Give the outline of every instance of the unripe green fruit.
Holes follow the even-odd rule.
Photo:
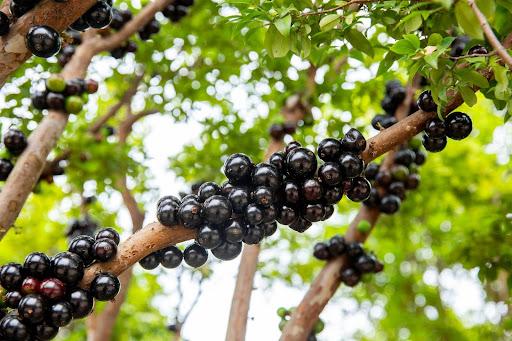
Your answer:
[[[281,307],[279,308],[278,308],[277,312],[278,316],[283,318],[288,315],[288,312],[286,308],[282,307]]]
[[[316,323],[314,327],[314,333],[317,334],[323,331],[325,326],[324,322],[320,319],[316,322]]]
[[[405,181],[410,173],[408,168],[405,166],[401,165],[397,165],[392,168],[392,177],[397,180],[401,181]]]
[[[52,92],[60,93],[64,92],[64,91],[66,87],[66,83],[64,79],[61,76],[57,75],[51,75],[46,81],[46,89]]]
[[[367,220],[363,220],[359,222],[357,226],[357,230],[362,233],[366,233],[370,231],[371,227],[371,224]]]
[[[83,103],[82,99],[78,96],[71,96],[66,98],[65,107],[66,112],[71,114],[76,114],[80,112],[83,108]]]
[[[409,146],[414,149],[418,149],[421,148],[422,145],[421,138],[420,138],[416,136],[409,141]]]

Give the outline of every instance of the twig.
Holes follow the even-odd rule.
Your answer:
[[[310,12],[302,13],[301,16],[305,16],[320,15],[337,11],[338,10],[342,9],[351,5],[358,4],[362,4],[374,2],[378,2],[381,0],[352,0],[342,5],[337,6],[332,8],[319,11],[315,12]]]
[[[512,57],[508,54],[507,50],[500,42],[495,35],[486,18],[484,14],[480,10],[474,0],[467,0],[467,2],[476,16],[485,35],[487,39],[496,52],[507,65],[512,69]]]

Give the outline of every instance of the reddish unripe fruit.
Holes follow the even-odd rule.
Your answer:
[[[66,292],[66,288],[64,283],[58,279],[54,278],[50,278],[42,281],[39,287],[39,293],[45,297],[51,300],[59,300],[64,297]]]
[[[87,93],[92,94],[96,93],[98,90],[99,85],[97,81],[90,79],[88,80],[86,80],[86,89]]]
[[[40,286],[40,282],[36,279],[32,277],[26,277],[22,283],[21,288],[21,292],[25,295],[38,293]]]

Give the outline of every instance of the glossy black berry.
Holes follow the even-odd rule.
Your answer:
[[[178,225],[179,221],[179,217],[178,213],[180,205],[178,202],[171,200],[167,200],[162,202],[157,207],[157,218],[160,223],[165,226],[172,227]]]
[[[361,274],[356,270],[352,268],[347,268],[341,271],[341,279],[344,284],[350,287],[353,287],[358,284],[361,279]]]
[[[30,4],[22,4],[15,1],[11,1],[9,8],[11,13],[14,18],[19,18],[31,10],[34,6]]]
[[[420,183],[420,175],[418,174],[410,174],[407,178],[406,183],[405,181],[405,186],[407,190],[413,190],[418,188]]]
[[[63,282],[72,286],[76,285],[82,278],[84,274],[84,266],[83,262],[78,255],[68,252],[64,252],[59,254],[58,254],[52,258],[51,263],[52,270],[55,277]]]
[[[354,263],[354,265],[358,271],[364,274],[365,273],[369,273],[374,271],[375,265],[375,260],[367,254],[362,254]]]
[[[379,186],[386,187],[390,184],[393,178],[390,172],[386,170],[382,170],[384,171],[379,171],[375,179],[376,182]]]
[[[13,165],[11,161],[7,159],[0,159],[0,181],[4,181],[7,179],[13,168]]]
[[[371,184],[366,178],[362,177],[357,177],[352,179],[352,185],[350,189],[347,193],[347,197],[352,201],[359,202],[363,201],[369,198],[371,189]]]
[[[386,195],[381,198],[380,202],[379,209],[382,213],[389,214],[393,214],[397,212],[399,210],[401,202],[400,198],[394,195]]]
[[[41,279],[45,277],[49,273],[50,267],[50,259],[43,253],[35,252],[28,255],[25,259],[23,267],[23,270],[26,275]]]
[[[48,308],[47,318],[51,325],[59,327],[63,327],[69,324],[73,317],[73,309],[69,302],[58,302],[52,305]]]
[[[260,186],[255,189],[252,193],[252,201],[261,207],[268,207],[272,205],[273,201],[273,196],[272,192],[269,188]]]
[[[314,175],[317,169],[317,162],[316,155],[311,151],[305,148],[300,148],[293,149],[287,156],[287,169],[288,173],[292,178],[297,179],[303,179]]]
[[[332,256],[338,256],[342,255],[346,252],[348,247],[344,238],[345,237],[339,236],[334,236],[329,240],[328,247],[329,251]]]
[[[243,242],[250,245],[254,245],[258,244],[262,241],[265,236],[265,232],[262,226],[260,225],[250,225],[245,229],[244,233]]]
[[[285,148],[285,154],[287,157],[289,153],[293,150],[301,147],[301,145],[300,143],[296,141],[291,141],[293,142],[288,143]]]
[[[179,218],[183,225],[188,228],[197,228],[202,224],[203,220],[201,216],[202,204],[192,198],[186,201],[184,200],[180,207],[178,212]]]
[[[437,118],[434,119],[428,122],[425,128],[425,132],[429,137],[434,138],[441,138],[445,136],[446,132],[445,125],[443,121]]]
[[[47,99],[47,93],[45,92],[40,91],[36,91],[31,97],[32,104],[35,108],[39,110],[43,110],[48,108]]]
[[[242,214],[245,210],[247,206],[250,202],[250,196],[246,189],[242,188],[236,188],[232,190],[228,196],[228,198],[231,204],[234,213]]]
[[[59,331],[59,328],[55,326],[45,323],[41,323],[43,324],[37,324],[33,330],[33,336],[35,336],[37,341],[41,340],[42,341],[50,340],[54,339],[57,335]]]
[[[212,250],[212,254],[217,258],[221,260],[227,261],[235,259],[241,252],[242,250],[242,242],[231,243],[226,241],[217,247],[213,249]]]
[[[47,96],[46,101],[49,109],[60,111],[63,111],[65,107],[65,98],[63,94],[56,93],[50,92]]]
[[[372,162],[373,163],[369,163],[364,172],[364,176],[369,180],[374,180],[376,177],[379,171],[380,165]]]
[[[203,247],[199,245],[194,243],[186,247],[183,253],[185,263],[192,267],[197,268],[205,264],[208,259],[208,252]]]
[[[342,151],[342,146],[340,141],[336,139],[332,138],[327,138],[322,140],[318,146],[317,151],[318,155],[320,159],[326,162],[331,161],[338,161],[340,155]]]
[[[124,26],[125,22],[125,21],[121,13],[118,9],[114,8],[112,8],[112,19],[109,26],[113,29],[115,30],[119,30]]]
[[[426,112],[436,112],[437,110],[437,105],[434,100],[433,98],[430,90],[428,90],[423,92],[419,95],[417,103],[420,109]]]
[[[245,218],[248,224],[252,225],[256,225],[260,224],[263,220],[263,210],[260,208],[255,204],[249,204],[246,209],[245,212]]]
[[[430,152],[439,152],[443,150],[446,146],[447,144],[447,139],[446,137],[436,138],[431,138],[427,135],[425,133],[422,138],[422,143],[426,150]]]
[[[84,14],[84,18],[88,25],[93,28],[100,29],[105,27],[109,25],[112,19],[112,8],[105,1],[99,1]]]
[[[283,124],[272,124],[270,128],[269,129],[269,135],[275,140],[282,140],[285,135],[284,129],[282,125]]]
[[[298,216],[297,212],[292,208],[287,206],[283,206],[280,210],[277,219],[278,222],[284,225],[288,225],[292,224],[295,220],[297,220]]]
[[[325,211],[324,207],[320,204],[309,204],[304,208],[303,213],[303,217],[307,220],[311,222],[316,222],[320,221],[324,218],[325,212]]]
[[[6,35],[9,31],[10,22],[9,18],[4,12],[0,12],[0,36]]]
[[[78,319],[83,318],[87,316],[91,313],[94,306],[94,302],[93,298],[90,293],[84,290],[80,289],[74,289],[69,296],[68,302],[70,303],[72,310],[72,317]]]
[[[196,238],[196,242],[203,247],[207,249],[211,249],[216,247],[220,245],[223,240],[221,232],[219,229],[216,229],[208,225],[205,225],[198,230]]]
[[[423,151],[417,150],[415,152],[415,156],[414,163],[419,166],[424,164],[426,160],[426,155]]]
[[[481,45],[475,45],[468,50],[467,54],[470,55],[484,55],[488,54],[488,52],[487,48]]]
[[[7,307],[15,309],[17,308],[23,296],[22,295],[19,291],[10,291],[6,293],[4,298],[4,302]]]
[[[394,158],[395,163],[398,164],[403,165],[408,167],[409,166],[414,162],[415,158],[415,154],[412,150],[408,149],[403,149],[398,151],[397,151]]]
[[[372,188],[370,192],[370,196],[363,202],[367,207],[374,208],[378,207],[380,204],[380,196],[377,189],[376,188]]]
[[[43,321],[45,316],[45,307],[43,298],[39,295],[35,294],[29,294],[21,299],[18,308],[18,312],[20,317],[24,320],[33,324],[38,323]]]
[[[333,187],[329,187],[325,189],[323,196],[323,201],[328,205],[332,205],[336,204],[342,199],[344,192],[341,186],[335,186]]]
[[[23,273],[23,269],[21,265],[16,263],[8,263],[0,268],[0,285],[4,288],[10,291],[17,290],[19,289],[22,283],[24,278]]]
[[[143,258],[139,261],[139,265],[146,270],[152,270],[156,268],[157,268],[161,261],[159,252],[153,252]]]
[[[318,170],[318,175],[321,181],[328,186],[334,186],[339,184],[342,180],[342,174],[341,169],[338,163],[332,162],[327,162],[321,166]]]
[[[2,336],[2,339],[8,341],[21,341],[28,340],[30,335],[29,327],[22,322],[21,318],[13,315],[8,315],[0,321],[0,336]]]
[[[261,226],[263,228],[265,235],[265,237],[269,237],[273,235],[277,230],[278,226],[277,227],[277,223],[274,219],[273,221],[269,222],[262,223]]]
[[[294,205],[299,203],[301,199],[301,190],[299,186],[295,183],[290,181],[286,181],[288,182],[285,182],[283,190],[284,194],[284,200],[288,203]]]
[[[279,213],[276,208],[275,205],[271,205],[271,206],[264,208],[262,208],[263,216],[262,223],[268,223],[273,221],[277,219],[278,213]]]
[[[224,230],[224,236],[227,242],[235,243],[241,241],[242,241],[243,237],[244,230],[242,224],[237,220],[231,220],[233,221],[229,222]]]
[[[455,38],[455,39],[452,43],[450,52],[450,56],[454,57],[458,57],[461,56],[464,50],[466,45],[470,40],[471,39],[467,36],[462,35],[464,36],[459,36]]]
[[[231,183],[236,185],[245,184],[249,182],[251,178],[252,171],[254,166],[250,158],[247,155],[240,153],[229,156],[224,165],[224,173]]]
[[[93,245],[92,250],[94,258],[100,262],[106,262],[112,260],[116,256],[117,252],[117,246],[112,239],[104,238],[100,238],[102,239],[97,239]]]
[[[394,181],[396,182],[392,182],[389,186],[388,191],[389,194],[391,194],[398,196],[402,201],[405,197],[405,192],[406,190],[405,185],[403,182],[399,181]]]
[[[160,251],[160,264],[164,267],[170,269],[172,269],[178,267],[181,263],[183,259],[183,253],[180,249],[175,246],[170,246]]]
[[[445,120],[446,134],[450,138],[456,140],[461,140],[469,136],[472,130],[472,121],[470,117],[466,114],[461,112],[453,112],[447,116]]]
[[[60,50],[61,46],[61,42],[59,33],[51,27],[42,25],[44,26],[35,25],[30,28],[27,34],[26,39],[26,44],[28,49],[35,55],[39,57],[47,58],[52,56],[56,54]]]
[[[318,242],[320,243],[315,244],[313,251],[313,256],[318,259],[321,260],[327,260],[331,258],[332,256],[329,250],[329,248],[327,244],[323,242]]]
[[[293,223],[289,225],[290,228],[300,233],[302,233],[304,232],[312,226],[312,223],[305,219],[301,217],[298,217]]]
[[[108,301],[114,299],[119,292],[120,288],[120,284],[119,279],[115,276],[109,273],[100,273],[95,277],[91,283],[90,288],[90,292],[94,298],[100,301]]]
[[[277,169],[273,166],[269,164],[265,163],[261,163],[256,165],[253,171],[252,176],[252,182],[253,186],[261,186],[269,188],[271,191],[275,191],[280,187],[282,183],[282,179],[281,175]]]
[[[86,266],[92,263],[94,260],[93,244],[95,243],[95,239],[89,236],[85,235],[81,235],[74,238],[71,242],[67,251],[77,254],[82,260]]]
[[[221,191],[222,195],[227,196],[231,193],[231,191],[235,189],[236,187],[228,181],[225,181],[221,186]]]
[[[313,203],[317,202],[322,199],[323,192],[323,188],[321,182],[316,178],[312,178],[314,179],[309,179],[304,182],[302,186],[301,191],[302,196],[306,202]]]
[[[269,163],[275,167],[278,171],[283,172],[285,171],[286,165],[286,156],[284,152],[276,152],[271,155],[269,159]]]
[[[352,128],[345,135],[341,141],[342,149],[345,151],[349,151],[358,154],[364,151],[366,147],[366,140],[360,131],[356,129]]]
[[[220,187],[216,183],[212,182],[205,182],[199,187],[198,191],[199,201],[202,202],[215,195],[219,195],[222,191]]]
[[[202,214],[203,218],[208,222],[214,225],[221,225],[225,223],[231,216],[232,212],[232,207],[230,201],[226,197],[219,195],[215,195],[206,199],[203,205]]]
[[[364,163],[362,159],[356,155],[351,153],[343,153],[340,158],[339,162],[342,173],[345,178],[351,178],[355,177],[359,175],[363,172],[364,168]]]
[[[16,156],[21,154],[27,145],[27,140],[24,133],[17,129],[11,128],[4,134],[3,141],[5,146],[10,153]]]

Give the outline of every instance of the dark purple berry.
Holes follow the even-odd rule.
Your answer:
[[[232,207],[230,201],[226,197],[219,195],[214,195],[205,200],[202,211],[202,215],[205,220],[210,223],[214,225],[223,225],[231,217],[232,211]]]
[[[296,221],[298,217],[298,215],[296,211],[292,208],[287,206],[283,206],[280,211],[276,220],[280,223],[284,225],[289,225]]]
[[[84,266],[83,262],[78,255],[68,252],[62,252],[53,257],[51,261],[51,264],[54,276],[58,279],[69,285],[73,286],[77,284],[82,278],[84,274]]]
[[[446,137],[436,138],[431,138],[427,135],[425,133],[422,138],[422,143],[426,150],[430,152],[439,152],[443,150],[446,146],[447,144],[447,139]]]
[[[343,153],[340,158],[339,162],[342,173],[345,178],[352,178],[357,176],[361,174],[364,170],[364,163],[362,159],[356,155],[351,153]]]
[[[82,260],[86,266],[90,264],[94,261],[93,245],[95,242],[94,238],[86,235],[82,235],[75,237],[71,242],[68,251],[77,254]]]
[[[23,269],[25,274],[37,278],[41,279],[45,277],[49,273],[50,267],[50,260],[46,254],[38,252],[35,252],[30,254],[26,257],[24,262]]]
[[[198,244],[206,249],[211,249],[215,248],[220,245],[223,241],[222,235],[220,231],[207,225],[206,225],[199,229],[197,233],[196,240],[197,244]]]
[[[363,201],[369,198],[371,189],[371,184],[366,178],[362,177],[353,178],[351,188],[347,193],[347,197],[352,201],[359,202]]]
[[[284,129],[282,125],[283,124],[272,124],[270,128],[269,129],[269,135],[275,140],[282,140],[285,135]]]
[[[413,190],[418,188],[420,183],[420,175],[418,174],[410,174],[407,179],[405,183],[405,186],[407,190]]]
[[[27,145],[27,140],[24,134],[19,129],[10,128],[5,134],[3,138],[4,145],[10,153],[16,156],[21,154]]]
[[[50,92],[47,96],[46,101],[49,109],[55,110],[58,111],[63,111],[65,107],[65,98],[63,94],[56,93]]]
[[[112,260],[116,256],[117,252],[117,246],[113,240],[106,238],[96,240],[92,247],[92,251],[94,258],[100,262],[106,262]]]
[[[305,219],[301,217],[298,217],[293,223],[289,225],[290,228],[300,233],[302,233],[304,232],[312,226],[312,223]]]
[[[358,154],[364,151],[366,147],[366,140],[360,131],[356,129],[352,128],[345,135],[341,141],[343,151],[349,151]]]
[[[340,155],[342,151],[342,146],[340,141],[336,139],[332,138],[326,138],[320,142],[317,149],[318,155],[320,159],[326,162],[331,161],[338,161]]]
[[[286,147],[285,148],[285,154],[287,157],[289,153],[293,150],[301,147],[301,145],[300,143],[296,141],[291,141],[293,142],[288,143]]]
[[[292,178],[297,179],[302,179],[307,178],[314,175],[317,169],[317,160],[315,154],[311,151],[305,148],[297,148],[289,152],[287,156],[287,169],[288,173]]]
[[[394,195],[386,195],[381,198],[380,202],[379,209],[382,213],[389,214],[393,214],[397,212],[399,210],[401,202],[400,198]]]
[[[428,122],[425,128],[425,132],[429,137],[434,138],[441,138],[445,136],[446,132],[445,125],[443,121],[437,118],[434,119]]]
[[[274,221],[262,223],[261,226],[263,228],[265,235],[265,237],[269,237],[273,235],[277,230],[278,226],[277,227],[277,223],[274,219]]]
[[[322,185],[318,179],[314,178],[315,179],[309,179],[304,182],[301,189],[302,195],[302,196],[306,202],[313,203],[318,202],[322,197],[323,193],[323,189]]]
[[[47,58],[52,56],[56,54],[60,50],[61,46],[61,42],[59,33],[51,27],[47,26],[43,26],[35,25],[30,28],[27,34],[26,39],[26,44],[28,49],[35,55],[39,57]]]
[[[202,224],[203,220],[201,216],[202,204],[195,200],[195,198],[187,199],[186,202],[184,197],[184,200],[180,207],[178,212],[179,218],[185,227],[190,228],[197,228]]]
[[[318,242],[320,243],[315,244],[313,251],[313,256],[318,259],[321,260],[327,260],[331,258],[332,256],[329,250],[329,248],[327,244],[323,242]]]
[[[258,244],[262,241],[265,236],[265,232],[262,226],[260,225],[250,225],[245,229],[244,233],[243,242],[250,245],[254,245]]]
[[[2,36],[8,34],[10,29],[10,20],[8,16],[3,12],[0,12],[0,36]]]
[[[13,309],[17,309],[21,300],[23,296],[19,291],[11,291],[7,292],[4,298],[4,302],[6,306]]]
[[[39,293],[47,299],[55,301],[60,300],[65,296],[66,292],[66,288],[64,283],[58,279],[54,278],[50,278],[42,281],[39,288]]]
[[[252,198],[254,203],[261,207],[268,207],[272,205],[273,201],[273,196],[272,192],[269,188],[260,186],[255,189],[252,193]]]
[[[184,259],[185,263],[192,267],[197,268],[205,264],[208,259],[208,252],[201,246],[195,243],[186,247],[184,251]]]
[[[78,319],[83,318],[87,316],[91,313],[94,306],[94,302],[93,298],[90,293],[84,290],[77,288],[72,291],[69,296],[68,300],[72,308],[72,314],[73,318]]]
[[[59,331],[59,328],[55,326],[45,323],[41,324],[37,324],[33,330],[33,334],[36,338],[39,341],[39,340],[43,341],[50,340],[54,339],[57,335]]]
[[[369,163],[364,172],[364,176],[369,180],[374,180],[376,177],[379,171],[380,165],[372,162],[373,163]]]
[[[74,23],[70,25],[70,28],[77,31],[84,31],[89,28],[90,28],[89,24],[88,24],[83,16],[79,18],[74,22]]]
[[[13,340],[14,341],[21,341],[28,340],[30,336],[30,332],[29,327],[22,322],[20,317],[12,315],[8,315],[0,321],[0,335],[4,340],[9,341]]]
[[[245,212],[245,218],[248,224],[252,225],[256,225],[260,224],[263,220],[264,216],[263,215],[263,210],[259,208],[256,204],[249,204],[246,209]]]
[[[307,220],[311,222],[317,222],[322,220],[325,214],[325,210],[323,206],[320,204],[312,204],[308,205],[304,208],[303,217]]]
[[[263,186],[268,188],[272,191],[275,191],[281,186],[282,182],[281,174],[279,172],[275,167],[269,164],[265,163],[259,163],[254,169],[252,175],[252,182],[253,186]]]
[[[343,283],[350,287],[353,287],[358,284],[361,279],[361,274],[356,270],[352,268],[347,268],[341,271],[341,279]]]
[[[328,186],[334,186],[339,184],[342,180],[342,173],[340,168],[338,164],[334,162],[327,162],[321,166],[318,170],[318,175],[322,182]]]
[[[334,187],[330,187],[326,188],[323,195],[323,199],[326,204],[331,205],[337,204],[342,198],[344,193],[344,190],[340,187],[342,186],[336,186]]]
[[[286,156],[284,152],[276,152],[271,155],[269,159],[269,163],[275,167],[279,172],[283,172],[285,171],[286,163]]]
[[[0,268],[0,285],[7,290],[11,291],[18,290],[22,283],[24,278],[23,273],[23,269],[21,265],[16,263],[8,263]]]
[[[224,234],[226,241],[233,243],[237,242],[242,241],[243,237],[244,231],[243,227],[240,222],[236,220],[232,220],[226,227],[224,231]]]
[[[115,276],[109,273],[100,273],[95,277],[91,283],[90,288],[90,292],[94,298],[100,301],[108,301],[114,299],[119,292],[120,288],[120,284],[119,279]]]
[[[173,245],[172,245],[160,251],[160,264],[164,267],[170,269],[172,269],[178,267],[181,263],[183,259],[183,253],[180,249]]]
[[[235,185],[247,184],[251,180],[251,176],[254,166],[250,158],[244,154],[238,153],[230,156],[226,161],[224,165],[224,173],[231,183]]]
[[[221,189],[216,183],[212,182],[205,182],[200,186],[198,190],[198,194],[200,202],[203,202],[212,196],[221,194]]]
[[[422,92],[419,97],[417,103],[420,109],[426,112],[436,112],[437,110],[437,105],[434,100],[433,98],[430,90],[429,90]]]
[[[39,323],[43,321],[45,316],[45,307],[43,298],[39,295],[33,294],[29,294],[21,299],[18,308],[18,312],[20,317],[24,320],[30,323],[34,324]]]
[[[227,261],[235,259],[241,252],[242,250],[242,242],[237,242],[233,243],[225,241],[220,245],[212,250],[212,254],[217,258],[221,260]]]
[[[403,149],[398,151],[397,151],[394,158],[395,163],[398,164],[403,165],[408,167],[409,166],[414,162],[415,158],[415,154],[412,150],[408,149]]]
[[[345,240],[344,237],[336,235],[332,237],[329,241],[328,246],[329,251],[332,256],[339,256],[344,254],[347,250],[347,245]]]
[[[93,28],[100,29],[105,27],[109,25],[112,19],[112,8],[105,1],[99,1],[84,14],[84,18],[88,25]]]
[[[143,258],[139,261],[139,264],[143,269],[148,270],[152,270],[156,268],[157,268],[161,261],[160,254],[159,252],[153,252]]]
[[[250,202],[250,196],[246,189],[240,188],[235,188],[228,196],[228,198],[232,206],[233,212],[234,212],[238,214],[242,214],[245,210]]]
[[[450,138],[456,140],[461,140],[469,136],[472,130],[472,121],[470,117],[466,114],[461,112],[453,112],[447,116],[445,120],[446,134]]]
[[[62,301],[64,302],[58,302],[54,304],[48,309],[47,318],[50,324],[59,327],[63,327],[69,324],[73,317],[73,309],[70,303]]]

